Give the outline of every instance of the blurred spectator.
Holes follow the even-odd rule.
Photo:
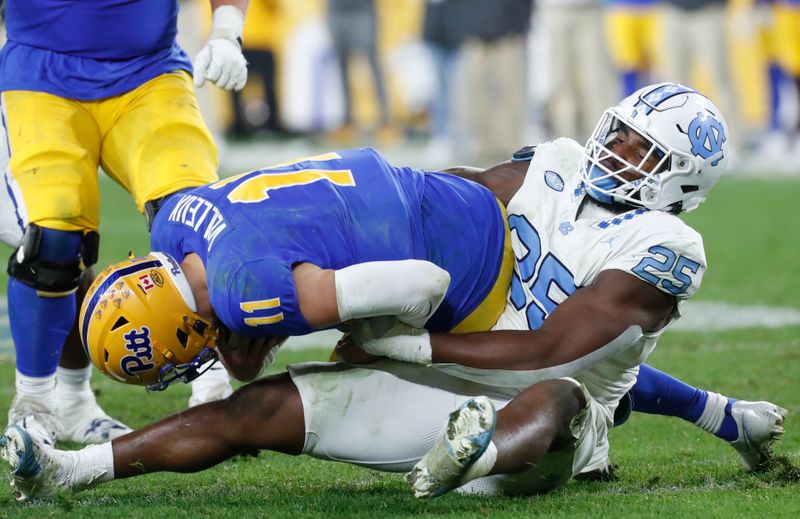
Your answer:
[[[385,133],[388,141],[391,131],[389,125],[389,111],[383,74],[377,57],[377,19],[374,0],[328,0],[327,20],[337,58],[344,100],[344,123],[334,134],[334,139],[347,144],[355,138],[355,128],[353,124],[353,91],[350,84],[350,61],[355,55],[362,54],[366,56],[372,75],[379,112],[381,131]]]
[[[454,118],[455,98],[453,85],[456,81],[458,60],[460,47],[467,35],[468,22],[471,12],[463,7],[462,0],[426,0],[423,25],[423,39],[429,50],[432,58],[436,76],[436,88],[430,111],[430,127],[431,139],[428,152],[437,155],[441,161],[447,161],[452,156],[455,138],[454,131],[458,126]]]
[[[657,7],[658,0],[605,0],[606,5],[605,22],[606,41],[613,64],[619,74],[623,96],[628,96],[643,86],[654,81],[653,72],[659,60],[661,40],[659,33],[659,21]]]
[[[774,31],[776,60],[782,72],[792,80],[794,84],[791,90],[795,92],[797,104],[795,117],[789,128],[792,152],[800,158],[800,0],[776,0],[774,7]]]
[[[258,131],[279,132],[281,129],[276,97],[276,57],[275,53],[277,24],[279,20],[280,0],[250,0],[243,33],[243,53],[248,62],[249,78],[247,87],[241,92],[231,92],[233,108],[233,120],[230,131],[234,137],[247,137]],[[261,89],[260,95],[252,95],[255,89]]]
[[[663,0],[664,19],[663,23],[664,73],[667,80],[689,85],[697,83],[691,75],[696,67],[713,82],[713,96],[726,119],[732,136],[736,136],[738,128],[738,111],[733,100],[733,87],[729,61],[728,43],[726,33],[726,0]]]
[[[615,81],[610,72],[611,67],[603,40],[602,25],[603,15],[599,0],[540,0],[538,4],[549,56],[549,87],[548,116],[551,135],[566,136],[583,142],[588,138],[604,109],[612,104],[618,93],[610,86]]]
[[[527,38],[532,8],[532,0],[461,0],[462,8],[468,10],[470,17],[466,22],[467,36],[463,49],[463,62],[465,71],[463,107],[465,111],[466,121],[474,144],[467,149],[471,155],[487,160],[496,160],[506,156],[509,148],[523,145],[523,132],[528,113],[527,92]]]

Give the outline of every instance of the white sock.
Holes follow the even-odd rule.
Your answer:
[[[114,464],[112,444],[110,441],[102,444],[92,445],[78,451],[68,451],[68,454],[73,456],[74,463],[70,477],[70,487],[76,490],[79,490],[92,487],[100,483],[110,481],[114,479]]]
[[[497,448],[494,442],[491,440],[486,450],[466,471],[461,481],[462,484],[487,475],[493,468],[497,459]]]
[[[43,377],[35,377],[24,375],[17,370],[15,379],[16,393],[18,398],[28,397],[38,400],[52,410],[55,410],[55,395],[56,375],[54,374]]]
[[[56,374],[57,387],[57,396],[60,401],[81,400],[85,400],[88,396],[93,395],[90,385],[90,380],[92,372],[92,366],[90,365],[84,368],[72,369],[58,367]]]
[[[713,434],[717,433],[725,417],[725,408],[728,402],[726,397],[718,393],[707,391],[708,397],[703,413],[694,424],[704,430]]]

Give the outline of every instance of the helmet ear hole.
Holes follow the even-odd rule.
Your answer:
[[[178,341],[185,350],[187,347],[188,339],[188,335],[182,330],[181,329],[177,329],[177,333],[176,333]]]
[[[681,185],[681,189],[684,194],[697,191],[699,190],[699,186],[695,185]]]
[[[124,325],[129,323],[129,322],[125,317],[121,316],[120,316],[114,324],[111,329],[111,331],[113,331]]]
[[[107,363],[109,359],[109,351],[106,349],[104,349],[104,362],[106,362]]]

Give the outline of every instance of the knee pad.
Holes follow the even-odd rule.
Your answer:
[[[99,245],[99,233],[92,231],[85,233],[78,231],[62,231],[41,227],[35,224],[29,224],[26,228],[20,244],[10,257],[7,271],[9,275],[22,283],[39,291],[50,293],[64,293],[73,292],[79,286],[81,274],[85,268],[94,264],[97,260]]]

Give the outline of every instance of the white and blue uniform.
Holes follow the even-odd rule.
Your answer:
[[[602,271],[612,269],[621,270],[652,284],[660,290],[676,297],[679,305],[697,291],[706,268],[706,260],[701,236],[677,217],[666,212],[634,209],[618,215],[588,198],[578,172],[584,148],[568,138],[538,146],[523,185],[508,204],[508,215],[516,261],[508,303],[494,329],[537,329],[559,304],[579,288],[592,285]],[[597,406],[597,437],[599,444],[591,463],[581,470],[600,468],[608,449],[606,434],[613,424],[614,413],[619,401],[635,384],[638,368],[654,349],[663,329],[652,333],[645,333],[636,343],[622,352],[596,364],[575,377],[586,386]]]
[[[619,269],[645,280],[682,301],[694,294],[706,268],[701,237],[676,217],[664,212],[634,209],[618,215],[588,200],[578,172],[584,149],[572,140],[563,139],[537,146],[523,185],[507,205],[515,259],[514,275],[506,307],[494,329],[536,329],[575,289],[591,285],[602,270]],[[289,369],[303,400],[307,435],[304,453],[325,459],[347,461],[385,470],[407,470],[431,448],[445,423],[444,417],[471,396],[486,395],[500,408],[524,388],[500,387],[465,379],[434,367],[412,366],[387,360],[367,367],[342,367],[300,366]],[[538,466],[518,478],[513,475],[481,477],[461,489],[468,492],[541,492],[559,485],[575,474],[600,467],[607,459],[607,436],[618,400],[634,385],[638,368],[655,346],[660,333],[647,333],[628,350],[595,365],[574,377],[588,390],[587,409],[573,420],[572,429],[575,440],[573,448],[545,456]],[[369,395],[378,388],[386,398],[376,399]]]

